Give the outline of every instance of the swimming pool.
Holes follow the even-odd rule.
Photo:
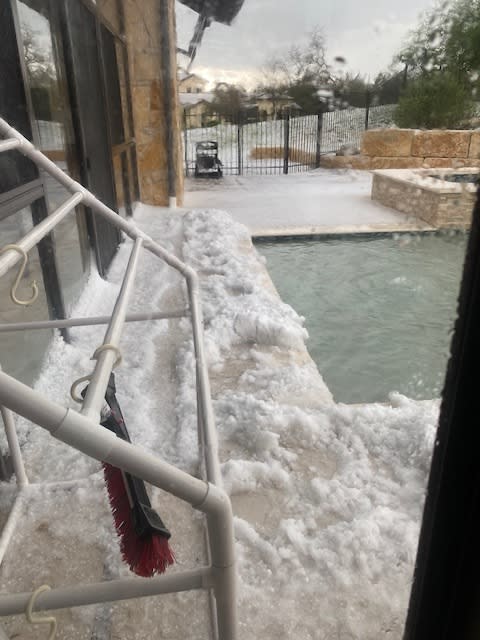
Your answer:
[[[281,297],[303,316],[310,335],[307,347],[337,402],[354,403],[385,401],[392,390],[417,399],[440,397],[448,357],[467,238],[464,233],[437,233],[431,234],[384,236],[347,236],[314,240],[256,241],[257,250],[267,258],[267,268]]]

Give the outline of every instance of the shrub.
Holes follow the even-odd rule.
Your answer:
[[[460,80],[455,76],[449,73],[434,72],[422,75],[411,82],[401,97],[394,115],[395,124],[404,128],[455,128],[460,126],[473,115],[473,103],[470,89]]]

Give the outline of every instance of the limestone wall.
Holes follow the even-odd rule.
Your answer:
[[[444,168],[476,167],[480,166],[480,131],[432,130],[424,131],[409,129],[378,129],[366,131],[363,136],[360,155],[354,156],[330,156],[322,159],[322,166],[334,168],[347,167],[358,169],[380,169],[429,168]]]
[[[137,158],[141,198],[143,202],[154,205],[168,205],[167,140],[167,132],[164,96],[165,90],[170,93],[174,123],[171,132],[175,151],[173,160],[175,168],[177,197],[180,205],[183,192],[183,171],[181,161],[181,132],[179,116],[180,111],[178,102],[175,46],[170,47],[171,62],[169,72],[170,83],[164,87],[162,67],[166,64],[162,57],[162,33],[158,0],[123,0],[123,7],[125,23],[125,33],[128,45],[135,136],[137,147]],[[174,0],[169,1],[169,28],[173,44],[175,42],[175,23]]]

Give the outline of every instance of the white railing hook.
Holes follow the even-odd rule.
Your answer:
[[[50,624],[50,632],[47,640],[54,640],[57,629],[57,622],[55,616],[44,616],[34,615],[32,610],[35,604],[37,598],[42,592],[49,591],[52,589],[47,585],[42,585],[33,592],[28,602],[25,614],[28,624]]]
[[[15,304],[22,306],[27,306],[33,304],[38,297],[38,287],[35,280],[31,281],[32,293],[31,299],[25,300],[21,300],[16,296],[17,289],[22,278],[23,277],[28,260],[28,256],[25,250],[17,244],[9,244],[0,249],[0,255],[11,250],[18,252],[22,257],[22,262],[10,291],[10,297]]]
[[[116,352],[117,358],[115,362],[112,367],[112,370],[119,366],[122,361],[122,355],[119,349],[114,344],[105,343],[98,347],[95,351],[91,359],[92,360],[97,360],[100,353],[106,350],[112,350]],[[70,390],[70,394],[73,400],[78,403],[83,404],[84,398],[77,393],[78,386],[84,382],[90,381],[94,372],[92,372],[75,380],[72,384]]]

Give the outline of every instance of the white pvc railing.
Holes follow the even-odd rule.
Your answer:
[[[93,458],[120,468],[188,503],[206,516],[209,565],[198,569],[154,577],[122,579],[99,583],[60,587],[47,591],[0,595],[0,616],[24,613],[29,606],[34,610],[51,610],[198,589],[209,589],[213,606],[213,635],[220,640],[237,640],[236,578],[232,508],[227,494],[223,491],[218,454],[218,447],[203,340],[203,325],[197,273],[162,247],[130,221],[123,219],[80,184],[69,177],[4,120],[0,118],[0,135],[7,139],[0,140],[0,152],[16,149],[32,160],[73,194],[69,199],[35,227],[15,245],[7,245],[0,254],[0,278],[21,260],[26,261],[26,254],[81,202],[95,214],[103,217],[134,240],[134,244],[121,288],[111,316],[6,324],[0,325],[0,332],[104,324],[108,325],[104,340],[95,353],[96,362],[85,397],[81,402],[80,412],[59,405],[0,370],[0,407],[18,488],[17,494],[5,526],[0,536],[0,563],[3,558],[20,516],[23,502],[29,500],[31,488],[26,474],[14,424],[13,411],[49,431],[51,435]],[[205,464],[205,479],[196,478],[131,444],[120,439],[98,424],[109,376],[119,359],[119,339],[125,322],[180,317],[191,318],[196,364],[197,406],[199,445]],[[142,250],[147,250],[180,272],[186,280],[189,306],[187,310],[128,314],[129,299],[133,290],[139,255]],[[67,481],[54,484],[59,487],[71,487],[74,483]]]

